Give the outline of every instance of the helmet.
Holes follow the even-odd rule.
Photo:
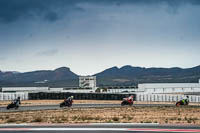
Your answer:
[[[20,97],[16,98],[19,99],[20,99]]]
[[[186,97],[189,98],[189,96]]]
[[[130,95],[129,98],[133,98],[133,95]]]
[[[74,96],[71,96],[72,100]]]

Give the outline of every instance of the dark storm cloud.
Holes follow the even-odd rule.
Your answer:
[[[185,4],[200,5],[200,0],[0,0],[0,22],[9,23],[7,22],[12,22],[20,18],[28,18],[41,17],[46,20],[49,21],[55,21],[62,17],[62,15],[66,15],[68,12],[76,10],[79,11],[85,11],[79,7],[77,7],[77,3],[84,3],[99,4],[112,5],[121,6],[125,4],[144,4],[148,5],[157,4],[168,4],[170,9],[169,11],[173,13],[175,13],[179,6],[183,4]]]
[[[44,18],[48,21],[53,21],[51,22],[58,20],[59,18],[58,14],[55,12],[48,12],[47,15],[46,13]]]
[[[63,8],[71,10],[76,9],[76,8],[71,9],[71,5],[73,7],[75,3],[73,0],[0,0],[0,21],[5,23],[14,21],[21,17],[23,18],[26,17],[38,17],[38,16],[42,17],[47,20],[52,21],[54,21],[58,19],[60,14],[60,10],[65,9]]]
[[[56,49],[50,49],[52,50],[41,51],[43,52],[39,52],[35,55],[40,56],[53,56],[57,54],[58,52],[58,50]]]

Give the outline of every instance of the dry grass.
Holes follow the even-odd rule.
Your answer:
[[[0,113],[0,123],[106,123],[120,122],[125,123],[150,123],[173,124],[193,124],[200,125],[200,107],[168,107],[162,106],[164,107],[130,107],[108,108],[70,108],[59,110],[50,110],[34,111],[20,112]]]

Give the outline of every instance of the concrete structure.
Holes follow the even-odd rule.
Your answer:
[[[95,90],[91,88],[87,88],[75,87],[67,87],[63,88],[64,89],[60,92],[65,92],[78,93],[86,93],[95,92]]]
[[[49,90],[49,88],[47,87],[2,87],[1,90],[1,92],[45,92]]]
[[[193,92],[200,92],[200,82],[198,83],[152,83],[138,84],[138,91],[143,91],[147,93],[176,93]]]
[[[80,76],[79,79],[79,87],[82,88],[87,88],[96,89],[97,88],[96,85],[96,76]]]
[[[63,88],[49,88],[48,92],[62,92],[63,90]]]
[[[105,87],[107,91],[107,93],[125,93],[136,92],[138,89],[134,86],[107,86],[109,87]]]

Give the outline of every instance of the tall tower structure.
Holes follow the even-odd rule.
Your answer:
[[[87,88],[96,89],[96,76],[80,76],[79,79],[79,87],[83,88]]]

